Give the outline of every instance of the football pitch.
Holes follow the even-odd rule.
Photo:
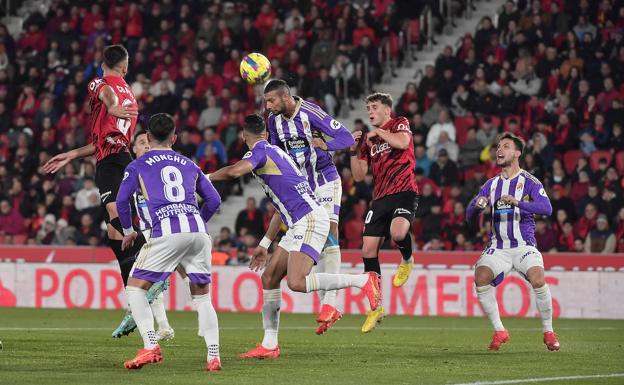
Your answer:
[[[164,361],[132,372],[123,368],[123,361],[132,358],[142,344],[137,332],[120,340],[111,338],[110,334],[123,315],[121,311],[71,310],[44,310],[0,308],[0,339],[4,346],[0,353],[0,385],[39,384],[147,384],[151,385],[186,384],[464,384],[542,383],[551,384],[624,384],[624,321],[574,320],[554,320],[563,348],[558,352],[548,352],[541,340],[540,322],[536,319],[504,319],[512,340],[496,353],[486,351],[492,333],[486,318],[389,317],[370,334],[362,334],[359,329],[364,316],[345,316],[327,335],[314,335],[314,315],[282,314],[280,337],[282,357],[277,360],[241,360],[236,355],[254,346],[262,337],[260,314],[230,313],[220,314],[222,372],[210,373],[205,371],[206,346],[196,333],[197,321],[194,312],[170,312],[169,317],[177,338],[162,344]]]

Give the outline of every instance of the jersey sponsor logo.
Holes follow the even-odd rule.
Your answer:
[[[299,193],[301,195],[308,194],[312,194],[312,191],[308,182],[306,181],[302,182],[301,182],[294,186],[298,194]]]
[[[309,147],[309,143],[306,139],[297,137],[298,138],[294,138],[286,140],[285,144],[288,151],[292,151],[296,152],[305,151],[305,149]]]
[[[244,156],[242,158],[243,160],[252,157],[253,153],[251,151],[247,151],[249,152],[246,152]]]
[[[501,200],[497,200],[495,204],[495,212],[499,214],[511,213],[514,211],[513,207],[510,203],[506,203]]]
[[[334,119],[332,119],[329,124],[332,129],[337,130],[342,126],[341,123]]]
[[[399,215],[406,214],[410,215],[412,214],[411,211],[408,210],[403,208],[397,208],[394,212],[395,215]]]
[[[380,144],[374,144],[371,148],[371,157],[377,155],[377,154],[381,154],[390,150],[392,150],[391,149],[390,145],[386,142],[384,142]]]
[[[320,204],[321,203],[332,203],[333,201],[333,197],[320,197],[322,198],[317,198]]]
[[[112,193],[112,191],[108,191],[106,192],[105,192],[101,194],[100,193],[101,201],[104,202],[105,202]]]

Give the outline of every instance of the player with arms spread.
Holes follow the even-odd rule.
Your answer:
[[[330,221],[330,233],[315,271],[338,274],[341,262],[338,229],[339,214],[342,195],[342,187],[340,178],[329,151],[335,151],[349,148],[354,142],[351,133],[342,124],[326,113],[318,106],[299,97],[291,95],[290,89],[284,80],[271,80],[264,89],[264,96],[266,107],[270,112],[267,121],[270,143],[279,147],[289,154],[307,180],[319,201],[328,214]],[[319,335],[325,333],[342,315],[336,307],[336,291],[319,292],[322,308],[317,318],[318,326],[316,333]],[[269,268],[263,274],[263,287],[266,298],[281,298],[278,279]],[[267,250],[276,234],[271,237],[265,236],[259,246]],[[283,249],[288,249],[287,243],[293,241],[283,237],[280,244]]]
[[[128,70],[128,54],[124,46],[115,45],[104,48],[103,78],[94,78],[87,87],[91,106],[90,127],[92,135],[91,142],[83,147],[59,154],[50,159],[43,167],[44,172],[55,173],[72,160],[95,155],[96,161],[96,170],[95,181],[100,193],[101,203],[105,210],[108,242],[119,263],[124,284],[125,286],[134,258],[134,250],[129,250],[124,253],[121,249],[122,231],[115,204],[116,195],[126,167],[132,160],[130,152],[131,140],[138,116],[138,108],[133,93],[124,78]]]
[[[174,120],[169,114],[156,114],[150,118],[148,133],[151,150],[127,166],[116,200],[124,235],[122,246],[124,250],[132,246],[138,235],[132,225],[131,199],[139,187],[147,204],[152,225],[149,241],[141,249],[128,281],[126,292],[132,313],[145,345],[133,359],[125,362],[124,366],[129,369],[137,369],[146,364],[162,361],[162,356],[154,327],[154,317],[146,296],[147,291],[153,283],[165,280],[181,264],[190,279],[190,286],[193,302],[198,312],[199,327],[208,348],[207,367],[209,371],[220,370],[218,319],[210,298],[209,285],[211,280],[210,263],[204,256],[211,254],[211,239],[207,232],[206,224],[219,207],[221,200],[216,190],[197,165],[187,158],[174,152],[171,148],[176,139]],[[200,211],[195,196],[196,191],[204,201]]]
[[[252,173],[260,183],[280,215],[273,217],[267,233],[274,237],[283,222],[289,228],[284,237],[291,240],[285,244],[281,243],[269,260],[266,248],[257,248],[249,267],[256,271],[265,267],[272,271],[272,276],[278,283],[275,297],[265,298],[262,315],[265,333],[263,342],[251,351],[240,355],[245,358],[277,358],[280,354],[277,338],[281,297],[278,284],[287,274],[287,282],[290,289],[299,292],[325,291],[353,287],[361,288],[365,293],[372,309],[377,308],[379,301],[379,279],[376,273],[354,275],[311,272],[313,266],[317,263],[328,236],[330,227],[328,214],[320,205],[308,182],[290,156],[278,147],[267,143],[265,125],[263,119],[257,115],[246,116],[243,132],[243,137],[250,150],[238,163],[219,170],[209,176],[212,181],[230,180]]]
[[[492,210],[492,231],[489,244],[482,254],[476,265],[475,274],[475,282],[477,295],[484,311],[490,320],[495,331],[488,349],[496,351],[509,340],[509,334],[501,322],[494,287],[501,283],[507,274],[515,269],[531,283],[536,296],[536,305],[542,319],[543,336],[547,349],[552,351],[560,349],[559,341],[552,327],[552,297],[548,286],[545,282],[542,256],[536,247],[534,215],[550,216],[552,207],[541,182],[518,165],[524,149],[524,141],[510,133],[505,133],[499,139],[496,152],[496,164],[503,169],[500,174],[489,180],[483,185],[477,197],[472,200],[467,209],[467,220],[474,219],[488,204]]]
[[[378,256],[380,247],[388,235],[397,244],[403,257],[393,281],[394,287],[400,287],[405,284],[413,267],[412,242],[410,234],[411,222],[414,217],[418,200],[418,190],[415,178],[415,160],[413,140],[408,120],[403,117],[392,118],[392,100],[390,94],[376,93],[366,97],[366,105],[370,121],[374,129],[368,133],[358,152],[356,143],[351,149],[350,163],[354,180],[361,181],[366,177],[370,163],[374,182],[373,201],[365,219],[365,226],[363,236],[363,258],[365,271],[381,274]],[[362,332],[369,332],[384,318],[384,310],[381,306],[377,310],[371,309],[362,328]],[[352,134],[357,143],[361,140],[362,131],[357,131]]]

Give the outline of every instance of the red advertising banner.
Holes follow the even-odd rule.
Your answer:
[[[12,307],[118,309],[124,308],[126,303],[121,281],[116,264],[10,263],[0,263],[0,306]],[[482,312],[474,291],[473,272],[469,269],[415,269],[407,283],[401,288],[392,288],[391,279],[395,268],[383,268],[383,303],[389,314],[401,314],[431,316],[481,316]],[[555,317],[624,319],[624,305],[621,300],[624,296],[624,272],[604,271],[548,271],[546,279],[552,291]],[[215,307],[221,312],[260,312],[262,304],[261,276],[245,267],[218,266],[213,268],[212,296]],[[536,317],[535,299],[529,284],[518,275],[512,274],[496,290],[502,316]],[[319,311],[320,303],[316,294],[293,293],[283,281],[283,301],[282,312],[315,313]],[[165,292],[167,309],[191,310],[190,294],[184,282],[177,274],[171,277],[171,288]],[[367,300],[358,289],[339,290],[337,304],[346,314],[364,314],[368,309]],[[345,268],[345,273],[360,273],[360,268]]]

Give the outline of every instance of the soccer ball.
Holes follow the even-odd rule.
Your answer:
[[[259,53],[250,53],[243,58],[240,64],[240,73],[243,79],[245,80],[250,84],[260,84],[265,82],[271,76],[271,63],[265,56]]]

